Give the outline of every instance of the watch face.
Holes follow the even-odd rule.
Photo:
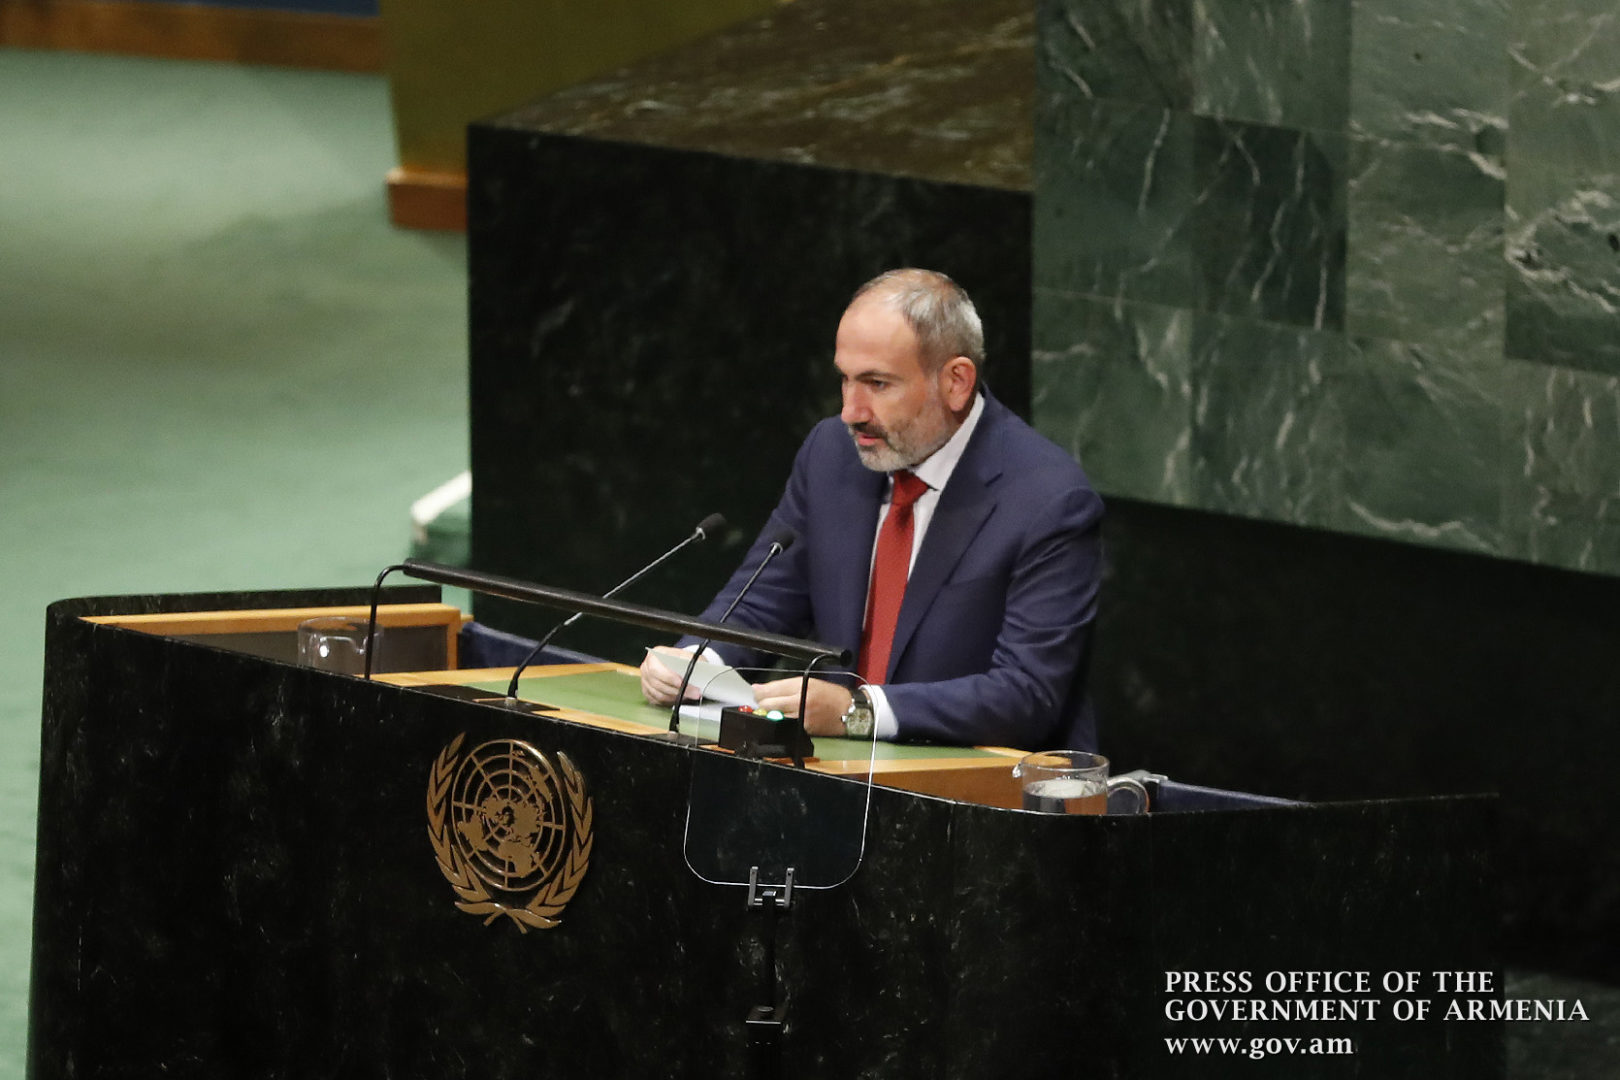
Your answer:
[[[870,699],[862,688],[858,688],[853,691],[850,705],[842,717],[845,737],[860,738],[870,737],[875,724],[875,717]]]

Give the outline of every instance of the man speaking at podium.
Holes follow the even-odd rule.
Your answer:
[[[858,289],[838,325],[834,361],[842,380],[842,413],[815,426],[798,452],[784,495],[736,574],[702,615],[717,620],[765,556],[771,539],[791,529],[798,541],[768,565],[727,621],[756,629],[805,637],[849,648],[868,687],[854,691],[830,680],[810,679],[804,727],[813,735],[859,736],[1028,748],[1094,748],[1095,733],[1084,682],[1100,572],[1101,501],[1074,460],[977,386],[984,353],[981,322],[967,293],[942,273],[907,268],[882,274]],[[643,693],[654,704],[671,705],[681,680],[650,654],[641,667]],[[760,706],[797,713],[802,678],[759,683],[754,690]],[[728,645],[715,647],[723,661],[738,666],[758,664],[758,654]]]

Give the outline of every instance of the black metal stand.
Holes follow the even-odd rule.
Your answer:
[[[759,913],[763,920],[762,961],[759,976],[759,1000],[763,1003],[752,1006],[744,1020],[749,1075],[757,1080],[779,1080],[782,1074],[781,1042],[785,1027],[786,1007],[779,1004],[775,958],[775,942],[778,915],[791,909],[794,885],[794,867],[787,868],[784,882],[779,885],[759,883],[759,866],[753,866],[750,871],[747,899],[747,910]]]

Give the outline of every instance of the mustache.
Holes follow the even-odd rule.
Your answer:
[[[870,422],[863,422],[846,425],[851,434],[858,434],[881,439],[887,442],[887,432],[882,428]]]

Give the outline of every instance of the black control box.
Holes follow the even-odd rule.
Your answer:
[[[773,710],[765,711],[746,706],[729,706],[722,709],[718,742],[721,747],[745,758],[791,758],[795,764],[802,765],[804,758],[813,756],[814,747],[800,720]]]

